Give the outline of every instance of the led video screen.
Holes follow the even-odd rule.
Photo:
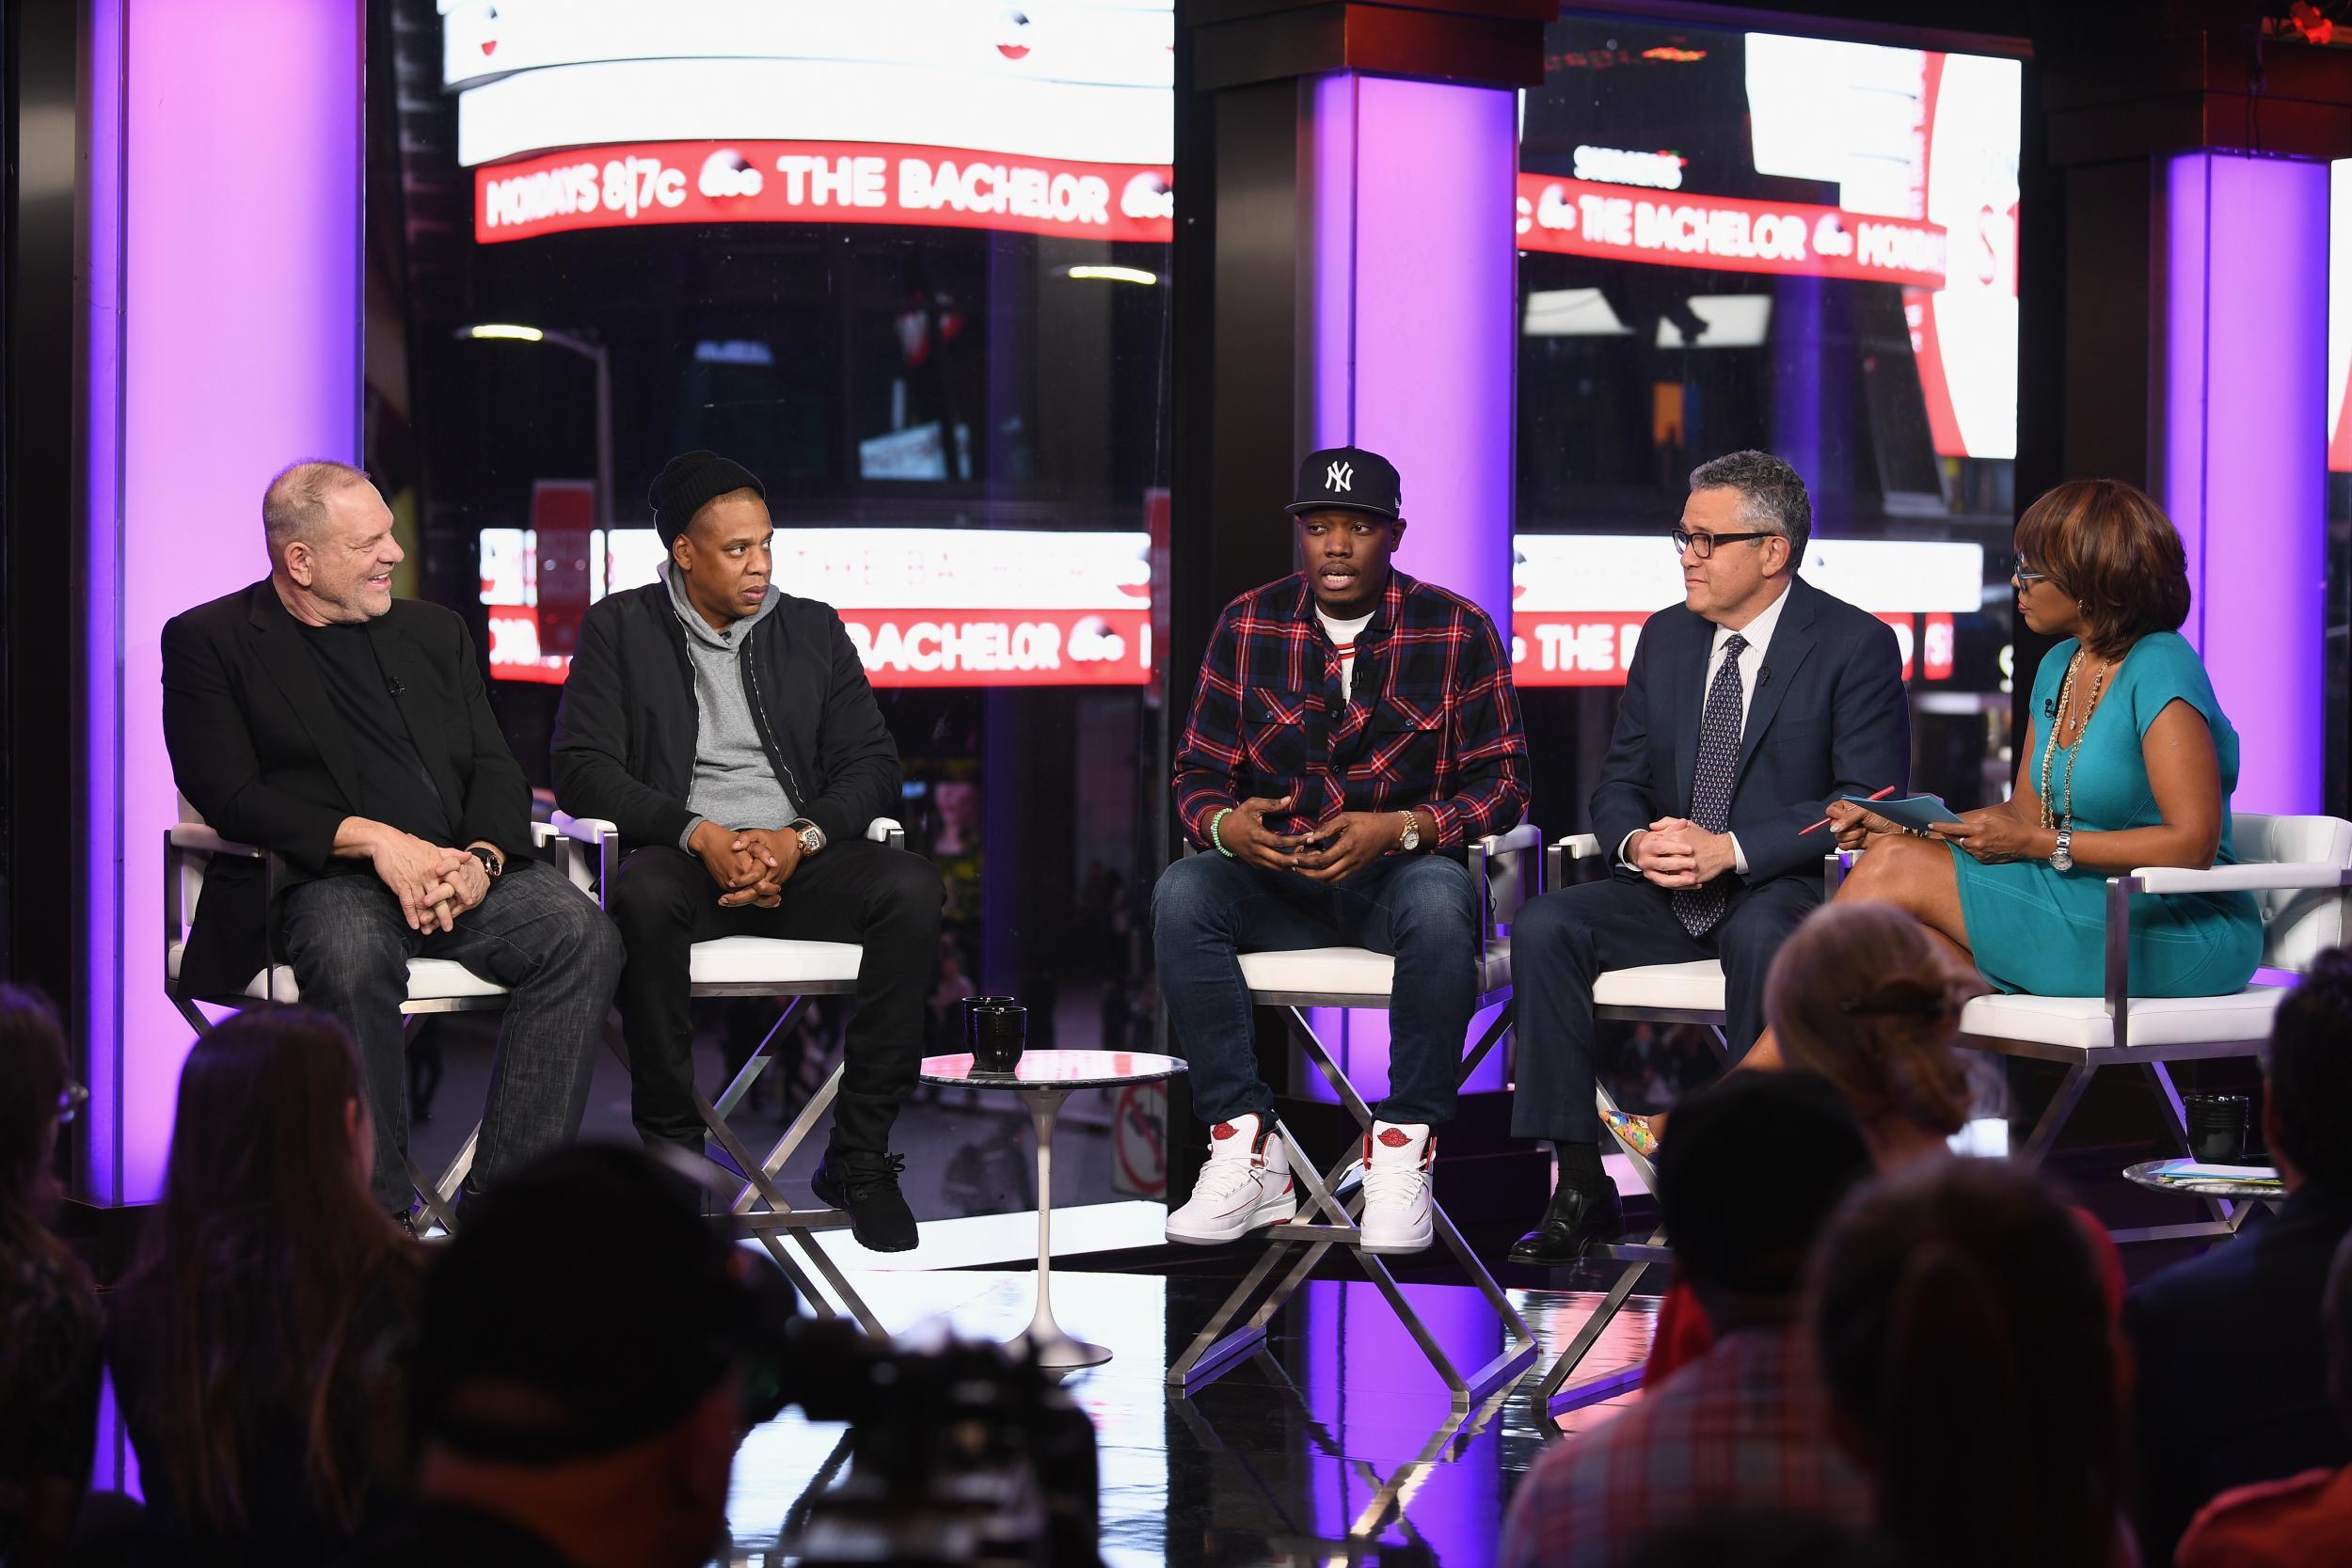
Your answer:
[[[731,0],[658,7],[628,0],[500,0],[443,6],[443,85],[458,94],[458,162],[475,170],[475,239],[487,245],[572,230],[685,223],[808,222],[944,226],[1165,244],[1172,231],[1172,10],[1168,5],[1050,0],[1018,8],[945,0],[850,7]]]

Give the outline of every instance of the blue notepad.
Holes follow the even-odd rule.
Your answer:
[[[1924,794],[1873,800],[1864,796],[1850,793],[1835,799],[1850,801],[1899,826],[1925,831],[1937,824],[1960,822],[1960,815],[1935,795]]]

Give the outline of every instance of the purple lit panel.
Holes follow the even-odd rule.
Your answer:
[[[87,349],[86,591],[84,657],[84,767],[92,799],[84,847],[86,903],[82,1023],[87,1045],[87,1080],[91,1095],[86,1121],[84,1193],[100,1201],[117,1201],[121,1183],[119,1024],[114,959],[120,937],[119,806],[120,689],[119,665],[119,372],[121,327],[122,0],[91,0],[88,26],[92,66],[89,84],[90,161],[87,176]]]
[[[1340,75],[1315,83],[1311,137],[1313,182],[1313,406],[1310,426],[1316,446],[1350,441],[1391,457],[1401,472],[1408,533],[1398,558],[1402,570],[1470,597],[1507,628],[1510,599],[1516,318],[1516,100],[1510,91],[1380,77]]]
[[[1306,88],[1310,273],[1301,315],[1311,334],[1306,431],[1310,448],[1354,443],[1390,457],[1400,470],[1408,531],[1397,558],[1400,569],[1481,604],[1508,638],[1512,563],[1511,530],[1517,304],[1515,94],[1504,90],[1343,73],[1319,78]],[[1347,1043],[1341,1058],[1359,1089],[1375,1104],[1388,1081],[1387,1014],[1314,1008],[1310,1021],[1326,1041]],[[1501,1087],[1500,1053],[1469,1086]],[[1333,1100],[1319,1074],[1306,1075],[1311,1098]]]
[[[358,458],[359,434],[364,5],[352,0],[123,0],[119,32],[93,27],[97,77],[126,106],[119,121],[93,128],[93,165],[123,170],[112,208],[93,216],[93,237],[119,226],[119,361],[92,360],[92,431],[117,434],[113,451],[92,441],[92,564],[87,599],[87,650],[94,694],[87,735],[96,852],[87,995],[94,1059],[119,1061],[119,1076],[93,1095],[94,1147],[87,1189],[101,1202],[148,1201],[159,1191],[180,1067],[192,1036],[164,994],[161,833],[177,816],[177,797],[161,732],[160,629],[171,614],[250,582],[266,571],[258,504],[268,476],[295,457]]]
[[[2165,170],[2163,234],[2167,284],[2160,406],[2162,501],[2183,535],[2196,604],[2183,631],[2200,649],[2223,709],[2242,739],[2236,809],[2270,813],[2318,813],[2324,788],[2325,435],[2327,325],[2318,312],[2328,286],[2329,172],[2325,164],[2197,153],[2173,158]]]

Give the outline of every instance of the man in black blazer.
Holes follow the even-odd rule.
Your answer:
[[[864,944],[830,1146],[812,1180],[819,1200],[850,1213],[856,1240],[872,1250],[906,1251],[918,1240],[888,1135],[920,1066],[925,1008],[939,968],[942,879],[926,859],[865,838],[869,822],[897,809],[902,778],[898,754],[853,643],[830,606],[781,593],[771,582],[772,529],[758,479],[712,451],[673,458],[649,496],[668,555],[658,582],[611,595],[587,611],[558,716],[552,750],[557,800],[572,816],[611,819],[631,845],[606,900],[628,950],[618,992],[639,1133],[701,1153],[706,1131],[693,1104],[689,950],[694,942],[734,934]]]
[[[2170,1561],[2180,1536],[2201,1507],[2228,1489],[2352,1463],[2352,1442],[2330,1400],[2322,1303],[2332,1257],[2352,1226],[2352,949],[2325,952],[2277,1013],[2265,1063],[2264,1140],[2288,1193],[2276,1216],[2255,1215],[2241,1236],[2154,1276],[2128,1296],[2124,1323],[2134,1348],[2135,1448],[2140,1462],[2138,1536],[2142,1560],[2155,1568]]]
[[[1675,538],[1687,598],[1648,619],[1636,648],[1591,812],[1612,876],[1551,893],[1521,909],[1513,927],[1511,960],[1518,1012],[1514,1133],[1554,1143],[1561,1175],[1546,1214],[1509,1254],[1514,1261],[1551,1267],[1575,1262],[1592,1242],[1622,1231],[1622,1205],[1599,1162],[1592,987],[1603,970],[1720,958],[1726,977],[1727,1044],[1736,1061],[1760,1034],[1763,981],[1781,941],[1820,901],[1826,832],[1805,833],[1829,797],[1905,784],[1910,754],[1908,712],[1897,638],[1883,622],[1808,585],[1797,575],[1812,529],[1804,482],[1781,459],[1744,451],[1699,466]]]
[[[407,1094],[402,1007],[411,957],[447,958],[510,990],[469,1191],[575,1134],[620,958],[618,936],[590,900],[532,853],[529,790],[487,705],[472,641],[459,617],[439,606],[391,598],[390,573],[403,558],[389,511],[363,471],[334,462],[292,465],[270,483],[262,507],[272,569],[266,579],[172,618],[162,636],[166,737],[180,791],[223,836],[271,851],[271,863],[219,857],[209,871],[178,983],[187,997],[238,997],[267,962],[290,962],[304,1003],[338,1016],[358,1042],[375,1126],[373,1190],[389,1211],[406,1212]]]

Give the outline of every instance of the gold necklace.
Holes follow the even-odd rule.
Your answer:
[[[2072,806],[2072,780],[2087,729],[2099,705],[2106,681],[2116,661],[2104,659],[2094,678],[2074,744],[2067,749],[2067,762],[2062,779],[2063,809],[2055,813],[2050,789],[2051,764],[2059,735],[2072,717],[2074,676],[2080,661],[2089,656],[2087,648],[2079,650],[2062,681],[2058,712],[2045,743],[2040,769],[2040,826],[2048,831],[2062,827],[2071,833],[2073,828]]]

